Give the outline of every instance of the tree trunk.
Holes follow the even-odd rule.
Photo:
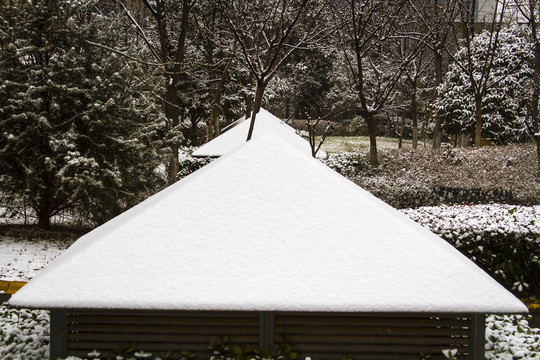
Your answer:
[[[42,211],[40,208],[40,211],[38,213],[38,227],[44,230],[50,230],[50,219],[48,211]]]
[[[253,109],[253,97],[246,93],[245,97],[246,107],[245,117],[246,119],[249,118]],[[250,72],[248,83],[248,87],[249,85],[251,88],[253,81],[253,74],[254,73]]]
[[[540,135],[539,135],[535,136],[535,137],[537,148],[537,160],[538,168],[537,177],[540,182]]]
[[[417,149],[418,145],[418,116],[416,92],[417,92],[417,82],[414,78],[412,82],[411,101],[412,124],[412,147],[413,149]]]
[[[425,106],[424,113],[426,114],[423,118],[422,124],[422,128],[420,132],[420,136],[423,140],[423,147],[426,148],[427,146],[427,133],[426,128],[427,130],[427,125],[429,117],[428,114],[430,111],[431,110],[427,107],[429,106]]]
[[[179,110],[177,106],[178,102],[178,98],[177,93],[176,86],[175,82],[169,80],[167,84],[167,93],[165,107],[165,113],[170,125],[170,130],[177,128],[179,124]],[[170,145],[171,149],[171,154],[169,162],[169,173],[168,180],[169,184],[173,184],[177,180],[177,176],[179,171],[179,161],[178,157],[179,145],[175,141]]]
[[[252,136],[254,128],[256,115],[259,111],[261,107],[264,92],[266,84],[262,81],[257,81],[257,84],[256,93],[253,105],[253,110],[252,112],[250,125],[246,141],[250,140]]]
[[[477,95],[475,95],[475,117],[476,121],[475,130],[475,135],[474,144],[477,148],[481,146],[482,132],[482,100],[481,96]]]
[[[403,140],[405,124],[405,118],[403,117],[401,117],[400,128],[398,144],[398,148],[401,149],[403,146]]]
[[[220,135],[220,130],[221,132],[220,125],[220,119],[219,114],[214,114],[214,127],[213,125],[214,131],[214,136],[216,137]]]
[[[185,53],[185,41],[187,36],[189,15],[191,9],[190,0],[183,0],[182,4],[182,19],[180,25],[180,33],[177,42],[177,47],[174,52],[169,41],[169,36],[167,24],[166,11],[162,2],[156,2],[157,8],[155,15],[158,26],[158,30],[162,61],[170,65],[165,65],[166,90],[165,103],[165,115],[169,122],[169,130],[176,130],[179,125],[179,115],[177,86],[179,82]],[[179,161],[178,156],[179,144],[173,140],[170,146],[171,152],[169,163],[169,173],[168,180],[169,184],[176,182],[179,169]]]
[[[37,205],[38,208],[36,209],[38,220],[38,227],[45,230],[50,230],[50,195],[52,190],[47,177],[45,180],[46,184],[40,195],[39,202]]]
[[[379,162],[376,141],[376,126],[374,117],[374,113],[368,112],[365,116],[370,142],[370,164],[373,169],[378,168]]]
[[[433,148],[440,148],[442,141],[442,128],[441,119],[436,110],[435,113],[435,123],[433,143]],[[443,58],[442,51],[436,48],[435,52],[435,56],[434,60],[435,64],[436,80],[436,87],[442,83],[442,75],[443,77],[442,70]]]
[[[539,95],[540,89],[540,41],[536,38],[538,37],[536,25],[537,26],[536,20],[531,26],[534,26],[533,32],[533,36],[536,40],[535,45],[535,66],[533,78],[534,79],[533,84],[532,104],[531,114],[533,125],[534,134],[536,142],[537,148],[537,160],[538,164],[537,173],[538,178],[540,181],[540,130],[538,118]],[[531,5],[531,11],[535,10]],[[532,16],[535,14],[531,14],[531,18]]]

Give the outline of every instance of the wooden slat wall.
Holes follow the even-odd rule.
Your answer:
[[[68,351],[69,355],[84,356],[94,349],[100,351],[102,357],[115,357],[115,352],[110,350],[120,349],[121,344],[127,344],[136,343],[138,349],[153,352],[165,352],[170,350],[175,352],[173,358],[179,358],[179,351],[188,351],[197,353],[199,359],[209,359],[211,352],[208,346],[210,341],[220,337],[228,337],[229,343],[253,345],[258,345],[259,320],[258,313],[254,312],[155,312],[104,311],[100,313],[85,311],[70,312],[67,314],[68,344]]]
[[[471,342],[471,316],[447,315],[442,316],[391,314],[326,313],[297,313],[275,312],[275,336],[276,342],[280,341],[285,333],[293,349],[299,352],[302,358],[306,356],[322,359],[341,359],[346,356],[351,355],[354,360],[367,359],[373,360],[384,359],[420,359],[420,353],[430,354],[432,359],[444,359],[442,349],[458,349],[458,359],[469,359]]]
[[[458,349],[458,359],[470,359],[471,345],[471,315],[384,314],[275,312],[271,317],[275,327],[267,329],[277,346],[281,343],[284,335],[294,351],[300,353],[300,360],[309,355],[312,359],[327,360],[340,360],[350,354],[354,360],[420,359],[420,353],[430,354],[432,359],[443,359],[442,349]],[[103,312],[70,310],[67,315],[67,351],[70,355],[85,356],[94,349],[100,351],[103,357],[112,357],[116,354],[110,350],[120,349],[120,344],[136,343],[139,350],[164,352],[170,350],[175,352],[173,358],[179,358],[179,351],[189,351],[197,353],[197,359],[210,359],[209,342],[219,337],[228,337],[228,343],[234,345],[255,345],[259,343],[260,322],[266,318],[257,312],[216,312],[206,311],[184,312],[148,311],[144,312],[108,311]]]

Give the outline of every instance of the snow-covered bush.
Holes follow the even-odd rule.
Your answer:
[[[487,272],[509,290],[521,296],[531,293],[538,294],[540,289],[540,206],[528,207],[522,207],[510,205],[487,205],[465,206],[454,206],[424,207],[417,209],[402,210],[409,217],[445,239]]]
[[[406,178],[395,178],[385,175],[381,176],[368,177],[356,180],[361,186],[377,197],[394,207],[399,209],[408,208],[415,208],[430,205],[438,205],[440,202],[440,198],[433,190],[429,183],[423,182],[421,178],[412,181]]]
[[[37,360],[49,358],[49,312],[44,310],[29,310],[23,309],[19,310],[10,308],[5,305],[0,305],[0,359],[5,360]]]
[[[490,76],[492,80],[482,100],[482,137],[494,139],[497,143],[519,142],[531,138],[525,123],[527,112],[527,93],[531,87],[534,64],[533,42],[528,38],[529,30],[523,26],[515,26],[501,28],[499,35],[499,45],[496,50]],[[475,101],[469,76],[457,63],[467,63],[467,47],[460,48],[455,56],[459,61],[450,65],[443,82],[437,90],[438,96],[434,105],[442,119],[445,131],[453,136],[464,132],[473,139],[476,125],[475,114]],[[485,76],[485,65],[492,49],[492,35],[487,30],[474,37],[471,44],[471,53],[474,75],[477,80]]]
[[[463,204],[492,202],[496,199],[495,195],[504,193],[510,196],[513,203],[528,206],[540,204],[540,184],[537,180],[535,169],[537,165],[536,145],[532,143],[476,148],[451,148],[435,150],[420,147],[414,151],[404,149],[391,151],[380,149],[379,154],[381,165],[376,171],[365,165],[365,161],[357,165],[353,163],[346,163],[347,167],[343,174],[384,201],[397,208],[412,208],[423,206],[442,204],[444,199],[438,194],[441,188],[463,189],[465,195],[461,199]],[[487,195],[476,201],[465,193],[474,192],[479,189]]]
[[[353,152],[342,152],[338,153],[329,153],[327,158],[320,160],[328,166],[344,176],[353,177],[362,171],[370,169],[368,160],[365,155]]]
[[[197,148],[187,146],[179,148],[179,167],[178,180],[185,177],[211,162],[214,159],[210,157],[196,157],[192,156],[193,151]]]
[[[534,359],[540,359],[540,329],[536,328],[530,328],[525,318],[519,315],[510,316],[506,315],[499,316],[495,315],[489,315],[486,320],[486,327],[485,360],[492,360]]]

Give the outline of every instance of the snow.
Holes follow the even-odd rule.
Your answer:
[[[66,241],[59,240],[51,241],[47,239],[25,240],[2,237],[1,240],[2,246],[0,246],[0,280],[9,281],[29,281],[42,269],[71,245],[72,241]]]
[[[0,304],[0,359],[25,360],[34,360],[49,359],[49,312],[44,310],[12,309],[3,304]]]
[[[527,320],[520,316],[511,316],[505,315],[499,316],[495,315],[491,315],[486,318],[486,331],[485,336],[486,340],[485,347],[485,360],[505,360],[538,358],[540,351],[540,329],[536,328],[530,328]]]
[[[233,126],[229,130],[195,150],[192,155],[196,157],[217,157],[225,154],[237,148],[246,142],[248,132],[250,124],[250,119],[241,118],[235,122]],[[274,133],[286,141],[291,145],[307,154],[311,154],[311,148],[308,142],[304,139],[297,135],[294,129],[266,110],[262,108],[257,114],[253,132],[252,139],[266,133]],[[319,150],[317,156],[322,158],[327,157],[323,150]]]
[[[437,234],[443,230],[449,233],[459,234],[476,233],[478,229],[482,229],[483,234],[490,234],[495,235],[495,233],[524,235],[540,233],[540,205],[528,207],[505,204],[485,204],[476,206],[464,205],[425,207],[415,209],[407,209],[402,211],[410,217]]]
[[[443,240],[308,155],[301,153],[273,134],[258,137],[157,194],[84,236],[11,298],[10,304],[15,306],[45,308],[111,308],[134,309],[332,311],[395,312],[462,312],[499,313],[528,312],[523,304],[494,280]]]

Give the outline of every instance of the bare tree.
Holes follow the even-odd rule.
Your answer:
[[[540,36],[539,32],[540,20],[540,0],[514,0],[518,12],[518,16],[525,18],[528,23],[532,40],[534,41],[534,55],[535,61],[533,79],[533,84],[531,104],[530,115],[531,120],[537,147],[538,163],[538,177],[540,180],[540,134],[538,114],[540,87]]]
[[[408,91],[410,98],[409,109],[412,122],[412,148],[415,149],[418,147],[418,141],[419,137],[418,124],[419,114],[418,110],[419,104],[419,89],[422,85],[422,80],[425,79],[425,76],[431,63],[430,59],[427,55],[425,49],[421,49],[418,56],[411,62],[405,73],[406,83],[408,86]]]
[[[324,5],[317,6],[320,2],[312,0],[218,0],[218,4],[225,19],[236,39],[245,63],[256,82],[256,89],[247,141],[251,139],[255,122],[255,117],[260,109],[265,89],[280,67],[294,51],[313,37],[318,28],[316,21],[320,14]]]
[[[459,13],[458,0],[433,0],[420,2],[413,0],[409,0],[411,6],[416,15],[419,32],[416,38],[419,40],[425,38],[425,44],[433,53],[433,64],[435,72],[434,86],[435,88],[441,84],[443,79],[443,71],[444,55],[450,42],[455,39],[454,23]],[[442,130],[440,117],[435,112],[435,124],[433,142],[433,148],[439,148],[442,140]],[[432,100],[433,101],[436,94],[434,91]]]
[[[349,0],[334,3],[334,14],[339,30],[339,43],[343,52],[345,62],[348,69],[352,90],[357,94],[359,114],[365,119],[370,140],[370,163],[372,167],[377,168],[379,163],[376,140],[376,131],[375,114],[381,111],[393,93],[396,86],[407,66],[417,55],[421,42],[417,42],[417,46],[412,46],[407,53],[399,59],[393,58],[392,51],[386,51],[398,34],[397,30],[400,26],[400,22],[408,4],[408,0],[402,0],[390,2],[383,0]]]

